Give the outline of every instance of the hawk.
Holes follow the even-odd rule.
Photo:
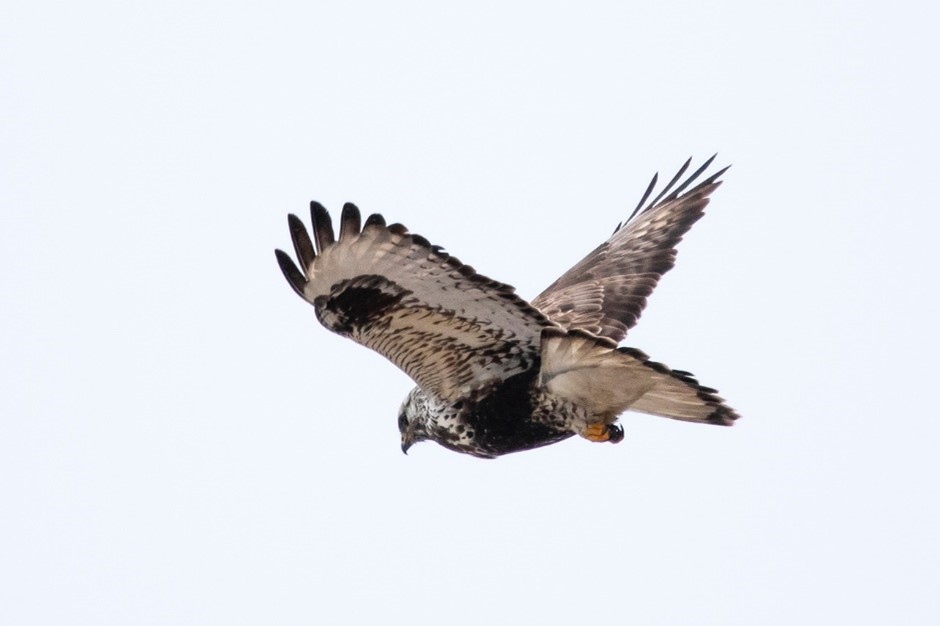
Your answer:
[[[675,263],[677,243],[702,214],[726,167],[692,186],[714,161],[714,156],[676,186],[691,164],[691,158],[651,201],[658,180],[655,175],[632,214],[614,230],[611,236],[529,303],[517,295],[513,287],[487,278],[419,235],[374,213],[362,223],[359,209],[349,202],[343,207],[336,236],[328,211],[318,202],[311,202],[312,238],[299,218],[289,214],[288,223],[299,268],[283,250],[275,250],[279,266],[294,291],[314,307],[317,318],[326,328],[380,353],[409,375],[417,384],[401,405],[397,421],[404,453],[415,443],[429,439],[451,450],[484,458],[540,447],[577,435],[594,442],[620,442],[624,435],[617,416],[628,410],[705,424],[732,425],[738,416],[711,388],[700,385],[689,372],[669,368],[632,347],[617,347],[637,321],[656,283]]]

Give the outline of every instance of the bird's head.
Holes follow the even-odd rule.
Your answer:
[[[407,454],[408,449],[415,443],[427,440],[429,438],[427,430],[428,414],[428,397],[416,386],[406,397],[401,406],[398,417],[398,425],[401,436],[401,447],[403,452]]]

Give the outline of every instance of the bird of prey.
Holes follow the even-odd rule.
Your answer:
[[[691,158],[651,201],[658,176],[654,176],[633,213],[605,241],[529,303],[514,293],[514,288],[481,275],[423,237],[374,213],[362,223],[359,209],[349,202],[343,207],[337,236],[326,208],[311,202],[312,238],[298,217],[289,214],[288,223],[299,268],[283,250],[276,250],[277,261],[292,289],[315,308],[316,317],[326,328],[384,355],[417,383],[402,404],[397,419],[404,453],[415,443],[429,439],[453,451],[489,458],[559,442],[575,434],[594,442],[620,442],[624,436],[617,416],[628,410],[705,424],[732,425],[738,416],[711,388],[700,385],[690,373],[659,364],[634,347],[617,347],[640,316],[648,297],[664,273],[674,266],[677,243],[702,214],[726,167],[692,186],[712,163],[714,155],[679,185]]]

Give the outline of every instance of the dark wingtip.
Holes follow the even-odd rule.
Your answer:
[[[653,201],[650,202],[646,209],[646,211],[657,205],[663,197],[665,197],[670,191],[674,185],[675,185],[691,164],[692,157],[690,156],[669,182],[656,197]]]
[[[658,172],[655,172],[647,188],[633,212],[629,216],[626,221],[617,226],[615,232],[620,229],[623,223],[628,223],[637,215],[652,192],[658,180]]]
[[[720,170],[713,174],[700,184],[703,186],[708,185],[717,182],[720,184],[721,181],[717,181],[727,170],[731,168],[731,163]]]
[[[373,226],[386,227],[386,222],[383,216],[380,214],[375,213],[368,216],[363,229]]]
[[[361,215],[359,209],[355,204],[347,202],[343,207],[340,220],[340,229],[339,240],[342,242],[361,233]]]
[[[723,404],[716,405],[714,412],[705,420],[709,423],[722,426],[733,426],[740,416],[736,411]]]
[[[678,198],[680,194],[694,182],[711,164],[717,156],[717,152],[708,159],[676,189],[668,196],[667,200],[672,200]]]
[[[675,200],[709,167],[717,157],[717,152],[710,157],[680,184],[676,188],[675,186],[691,165],[692,157],[688,158],[669,182],[664,187],[656,197],[642,208],[644,204],[652,189],[648,188],[636,210],[631,215],[627,222],[637,214],[650,210],[662,202],[669,202]],[[729,165],[714,174],[696,186],[692,191],[700,189],[716,182],[721,175],[731,166]]]
[[[275,253],[280,269],[291,286],[298,295],[304,298],[304,287],[306,284],[306,279],[302,272],[298,269],[289,255],[280,249],[276,249]]]
[[[329,213],[323,205],[315,201],[311,201],[310,206],[312,224],[317,253],[322,254],[325,249],[335,242],[331,218]]]
[[[301,269],[306,273],[309,267],[313,262],[316,257],[315,250],[305,226],[298,216],[292,214],[288,214],[288,222],[293,244],[297,258],[301,265]]]

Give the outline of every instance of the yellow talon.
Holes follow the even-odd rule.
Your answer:
[[[622,427],[616,423],[611,424],[597,423],[587,425],[580,434],[583,437],[593,442],[604,442],[609,441],[612,443],[618,443],[624,439],[624,433]]]
[[[610,436],[608,426],[605,424],[601,423],[599,424],[591,424],[587,425],[581,434],[585,438],[594,442],[604,442],[609,440]]]

